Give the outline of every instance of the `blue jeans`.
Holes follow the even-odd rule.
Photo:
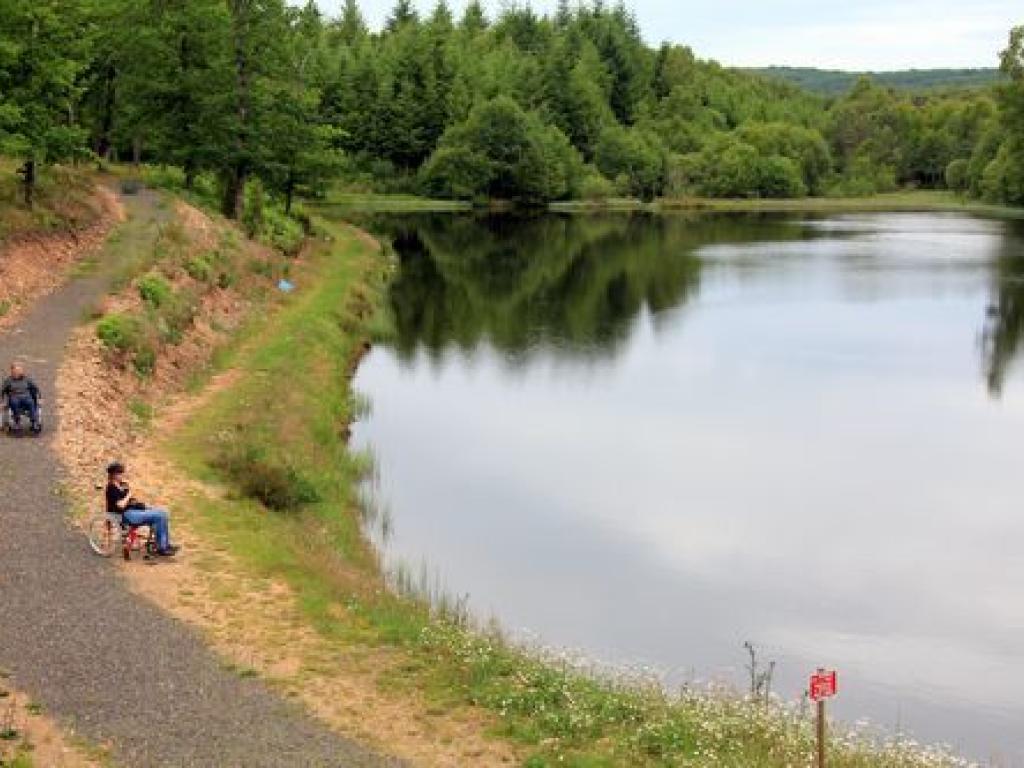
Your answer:
[[[151,526],[156,536],[157,547],[161,551],[166,550],[170,545],[168,513],[162,509],[148,508],[140,510],[125,510],[123,517],[125,523],[131,526]]]
[[[37,402],[30,397],[13,397],[9,399],[9,406],[13,417],[17,419],[20,414],[28,414],[34,427],[39,422]]]

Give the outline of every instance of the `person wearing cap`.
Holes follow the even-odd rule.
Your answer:
[[[131,526],[150,526],[156,536],[157,554],[164,557],[170,557],[177,553],[180,548],[170,543],[169,518],[167,511],[150,507],[131,495],[129,485],[125,479],[126,468],[121,462],[114,462],[107,467],[106,505],[108,513],[122,515],[125,523]]]
[[[15,361],[10,368],[10,376],[4,380],[0,392],[0,400],[5,400],[13,418],[17,419],[20,414],[24,413],[30,417],[32,428],[36,432],[40,431],[39,406],[42,400],[40,390],[33,380],[27,376],[23,366]]]

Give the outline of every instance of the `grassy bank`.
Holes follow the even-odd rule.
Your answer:
[[[461,201],[440,200],[410,195],[394,195],[346,192],[337,191],[330,194],[321,205],[340,211],[351,210],[363,212],[447,212],[472,210],[473,204]]]
[[[1006,218],[1024,218],[1024,209],[982,203],[944,191],[921,190],[879,194],[871,196],[851,198],[813,197],[789,199],[733,199],[693,198],[662,199],[646,205],[636,200],[619,199],[602,202],[569,202],[552,204],[551,209],[558,212],[572,212],[630,210],[641,210],[654,213],[685,212],[811,213],[910,212],[959,212]]]
[[[0,157],[0,242],[24,233],[42,234],[63,229],[74,229],[89,223],[97,214],[92,202],[96,179],[95,175],[84,169],[60,166],[47,166],[40,169],[34,199],[34,206],[30,209],[25,206],[23,200],[23,187],[16,172],[22,163],[5,157]]]
[[[724,199],[693,197],[679,198],[662,198],[647,204],[635,198],[616,197],[599,200],[576,200],[551,203],[547,210],[558,213],[641,212],[654,213],[689,212],[698,213],[816,213],[825,214],[891,212],[957,212],[1004,218],[1024,218],[1024,209],[988,204],[941,190],[918,190],[878,194],[865,197],[812,197],[788,199]],[[330,212],[343,215],[347,212],[366,213],[442,213],[489,209],[466,202],[437,200],[406,195],[367,194],[335,192],[328,197],[323,207]],[[493,210],[510,210],[507,204],[494,204]]]
[[[656,688],[585,674],[564,663],[514,648],[496,634],[470,631],[453,611],[439,611],[385,588],[376,557],[363,536],[356,488],[368,462],[347,450],[347,424],[362,408],[348,381],[376,326],[388,267],[377,249],[347,228],[326,225],[334,240],[317,248],[298,280],[300,289],[269,317],[262,320],[219,363],[233,372],[229,385],[213,396],[164,447],[188,474],[221,491],[194,498],[195,525],[218,546],[229,550],[252,576],[286,584],[296,598],[307,625],[339,648],[385,654],[393,663],[386,684],[395,691],[425,696],[439,709],[472,707],[486,713],[495,737],[514,743],[528,765],[616,766],[621,765],[764,766],[806,765],[811,757],[812,735],[809,721],[798,710],[705,693],[669,697]],[[862,737],[846,735],[835,740],[833,765],[842,768],[953,765],[953,761],[900,745],[878,746]]]

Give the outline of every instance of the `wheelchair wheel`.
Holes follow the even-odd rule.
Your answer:
[[[90,522],[87,530],[90,547],[94,553],[103,557],[110,557],[116,550],[120,542],[120,532],[118,524],[106,514],[96,516]]]

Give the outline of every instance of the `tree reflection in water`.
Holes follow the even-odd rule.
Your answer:
[[[630,327],[644,309],[656,316],[686,303],[698,290],[702,267],[695,250],[710,244],[802,239],[815,236],[794,219],[741,216],[663,217],[638,214],[597,216],[425,215],[381,219],[371,225],[391,237],[402,266],[389,295],[397,332],[395,347],[404,358],[424,349],[435,356],[453,347],[469,353],[485,340],[510,357],[520,357],[545,347],[557,347],[562,356],[589,357],[613,355],[628,337]]]

